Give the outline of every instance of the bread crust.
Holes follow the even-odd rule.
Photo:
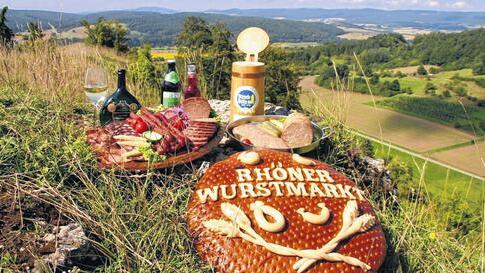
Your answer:
[[[197,193],[198,190],[224,185],[228,186],[234,183],[240,184],[236,170],[247,169],[253,171],[257,168],[262,169],[281,164],[283,168],[303,168],[327,171],[333,180],[330,184],[356,187],[355,183],[323,162],[316,161],[314,166],[304,166],[294,161],[290,153],[267,150],[257,150],[262,159],[258,165],[244,165],[238,159],[236,154],[225,160],[214,164],[197,184],[189,205],[187,216],[189,230],[194,239],[195,246],[200,256],[205,260],[219,273],[271,273],[296,272],[292,267],[301,257],[283,256],[276,254],[261,246],[256,245],[240,238],[232,238],[214,233],[207,229],[203,223],[212,219],[225,219],[221,209],[221,204],[226,202],[235,205],[245,212],[252,222],[252,228],[268,242],[295,249],[319,249],[336,236],[342,226],[342,213],[350,198],[341,198],[314,196],[277,196],[274,191],[268,196],[260,196],[243,198],[239,195],[230,199],[225,199],[220,196],[216,201],[209,199],[203,203]],[[369,230],[355,235],[340,243],[335,251],[340,254],[357,258],[371,267],[373,271],[366,271],[358,267],[342,262],[319,261],[304,272],[311,273],[339,273],[376,272],[384,261],[386,250],[386,240],[381,226],[378,220]],[[267,232],[259,226],[249,206],[256,201],[261,201],[279,211],[285,218],[286,224],[283,230],[279,232]],[[300,207],[308,211],[317,212],[319,202],[325,204],[331,214],[326,224],[318,225],[305,221],[297,211]],[[370,203],[364,199],[356,199],[360,214],[367,214],[376,216]],[[322,183],[321,182],[299,181],[307,186],[311,183]],[[247,181],[243,182],[256,185],[259,181]]]

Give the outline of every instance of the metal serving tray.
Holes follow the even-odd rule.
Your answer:
[[[228,124],[226,128],[226,132],[230,138],[235,140],[243,147],[246,149],[260,148],[252,145],[243,143],[233,133],[233,129],[238,126],[249,123],[257,123],[266,121],[272,119],[287,118],[287,116],[279,115],[261,115],[257,116],[253,116],[240,119],[232,122]],[[326,139],[332,132],[331,127],[324,127],[320,128],[316,123],[312,122],[313,134],[313,141],[311,144],[301,147],[292,148],[288,149],[271,149],[274,150],[283,151],[295,153],[300,154],[304,154],[312,151],[316,149],[324,139]]]

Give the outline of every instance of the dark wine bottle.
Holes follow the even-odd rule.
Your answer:
[[[176,64],[175,60],[167,60],[168,69],[162,84],[161,95],[161,102],[163,106],[167,107],[171,107],[176,106],[180,104],[181,94],[181,85],[180,78],[176,70]]]
[[[113,121],[122,121],[129,117],[130,112],[137,112],[141,107],[141,105],[137,99],[127,90],[126,85],[126,70],[121,68],[118,72],[118,86],[116,91],[110,96],[106,100],[100,110],[100,121],[102,126],[103,126]]]

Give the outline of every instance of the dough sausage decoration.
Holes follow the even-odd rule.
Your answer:
[[[286,224],[284,216],[279,211],[272,207],[264,204],[262,201],[256,201],[250,205],[250,208],[253,212],[257,223],[263,230],[274,233],[279,232],[283,230]],[[271,216],[274,220],[274,222],[269,222],[265,215]]]
[[[248,216],[238,207],[229,203],[221,203],[221,210],[224,216],[230,220],[214,219],[208,220],[203,222],[204,227],[214,233],[232,238],[239,238],[265,248],[270,251],[278,255],[287,256],[296,256],[301,258],[293,265],[293,269],[300,273],[304,272],[315,263],[320,260],[335,262],[344,262],[350,265],[358,267],[366,271],[372,270],[369,265],[353,257],[343,255],[333,251],[336,249],[340,242],[349,238],[356,234],[365,232],[374,226],[376,222],[375,217],[369,214],[365,214],[358,216],[358,208],[356,200],[350,200],[347,203],[342,215],[342,227],[336,236],[319,249],[309,249],[299,250],[268,242],[257,233],[251,226],[251,222]]]
[[[299,213],[305,221],[316,225],[320,225],[324,224],[328,221],[330,214],[329,210],[328,209],[325,205],[324,203],[318,203],[317,205],[320,209],[321,207],[321,212],[319,214],[315,214],[310,212],[306,212],[304,208],[299,208],[297,211],[298,215]]]
[[[313,166],[317,164],[312,160],[304,157],[303,157],[298,154],[292,154],[292,159],[296,162],[300,164],[308,166]]]
[[[251,165],[256,165],[261,161],[261,157],[260,156],[257,152],[251,151],[246,151],[241,153],[240,153],[237,158],[241,163]]]

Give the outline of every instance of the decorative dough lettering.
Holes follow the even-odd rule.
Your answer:
[[[323,183],[323,185],[326,191],[327,196],[329,197],[340,198],[340,196],[335,185],[331,184]]]
[[[256,175],[256,180],[259,181],[270,181],[274,180],[272,177],[270,173],[270,168],[265,168],[261,170],[260,168],[256,168],[255,167],[254,172]],[[264,176],[265,178],[262,177]]]
[[[233,199],[237,196],[237,192],[236,190],[237,184],[233,184],[229,185],[220,185],[221,192],[221,196],[225,199],[229,199],[229,200]],[[230,195],[227,192],[227,188],[230,187],[232,192]]]
[[[206,203],[208,197],[209,197],[213,200],[211,201],[217,201],[218,199],[218,186],[215,186],[211,188],[206,188],[197,190],[197,193],[201,202],[202,203]]]
[[[318,182],[320,180],[316,177],[314,177],[315,171],[314,169],[303,169],[303,171],[306,177],[306,181]]]
[[[253,181],[253,179],[251,175],[251,170],[247,169],[236,169],[237,176],[238,178],[238,182],[251,181]]]
[[[258,193],[256,193],[258,197],[267,197],[271,195],[271,191],[267,188],[268,184],[269,183],[263,182],[259,183],[257,183],[255,189],[256,187],[257,192]]]
[[[288,196],[309,196],[309,195],[305,188],[305,183],[299,182],[301,183],[296,183],[296,185],[295,187],[295,183],[289,182],[285,182],[285,184]]]
[[[272,175],[275,180],[286,180],[288,178],[288,174],[287,170],[281,167],[282,165],[283,164],[279,163],[279,167],[275,167],[272,171]]]
[[[356,199],[356,198],[350,191],[353,187],[349,185],[335,184],[335,185],[337,188],[341,193],[341,197],[344,198],[352,199]]]
[[[288,174],[289,172],[290,180],[293,181],[304,181],[304,176],[301,168],[295,168],[289,167],[291,168],[287,168]]]
[[[250,183],[240,183],[239,185],[238,183],[241,192],[240,197],[241,198],[246,198],[250,196],[253,197],[257,197],[256,193],[254,191],[254,186]]]
[[[283,196],[283,193],[281,189],[281,185],[282,186],[285,184],[282,182],[270,182],[269,185],[274,187],[276,190],[276,196]]]
[[[310,183],[310,197],[314,197],[316,196],[323,197],[327,196],[325,194],[320,188],[317,183]]]
[[[329,172],[325,170],[321,170],[317,169],[318,170],[315,170],[319,178],[319,181],[322,182],[334,183],[334,181],[332,177],[330,176]]]

